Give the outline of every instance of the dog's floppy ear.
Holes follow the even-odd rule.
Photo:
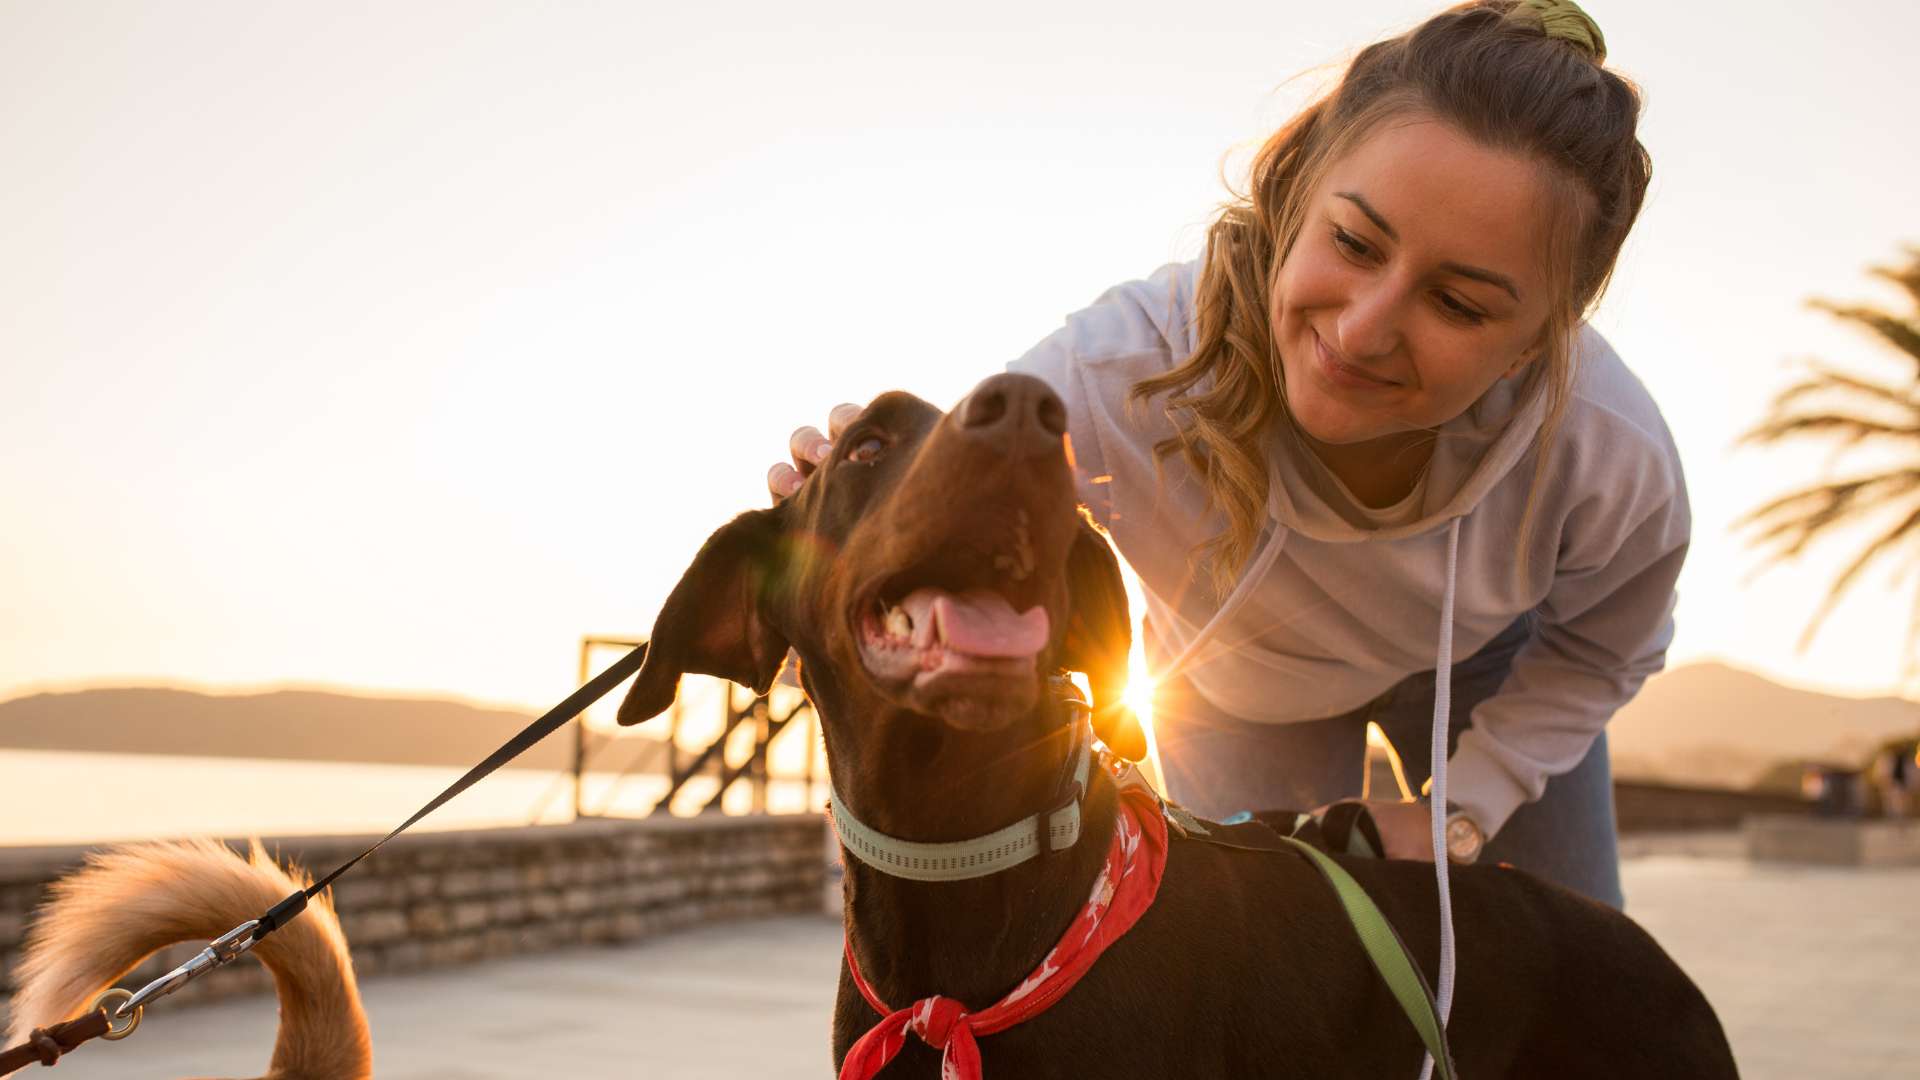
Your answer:
[[[783,543],[784,528],[781,508],[744,512],[710,536],[663,605],[649,639],[644,662],[617,714],[620,725],[639,724],[671,706],[681,675],[690,673],[714,675],[767,693],[789,649],[786,639],[766,621],[765,603],[784,583]]]
[[[1091,690],[1095,733],[1112,752],[1133,762],[1145,759],[1147,752],[1145,736],[1137,718],[1125,701],[1131,643],[1131,622],[1128,602],[1118,562],[1105,536],[1082,511],[1080,525],[1069,555],[1068,576],[1071,612],[1065,643],[1064,668],[1085,673]]]

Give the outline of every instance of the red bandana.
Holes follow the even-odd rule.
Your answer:
[[[968,1013],[960,1001],[942,996],[927,997],[899,1010],[888,1010],[860,974],[849,943],[845,957],[854,982],[867,1002],[885,1017],[851,1048],[839,1073],[840,1080],[865,1080],[875,1075],[902,1050],[908,1033],[943,1051],[941,1080],[981,1080],[982,1070],[976,1037],[996,1033],[1043,1012],[1074,986],[1107,947],[1126,933],[1154,901],[1168,851],[1166,826],[1160,803],[1145,789],[1130,786],[1120,791],[1113,837],[1105,864],[1084,907],[1036,971],[999,1002],[977,1013]]]

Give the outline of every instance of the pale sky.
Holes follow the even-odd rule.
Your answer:
[[[1435,3],[964,4],[45,3],[0,2],[0,694],[131,681],[234,688],[290,683],[438,694],[543,708],[571,689],[581,634],[641,634],[703,535],[736,511],[765,503],[764,474],[793,427],[894,386],[947,405],[1111,285],[1197,253],[1228,166],[1295,109],[1330,63],[1439,9]],[[1696,524],[1671,663],[1721,658],[1792,684],[1864,694],[1890,690],[1915,583],[1872,579],[1803,656],[1793,644],[1846,549],[1763,577],[1726,527],[1743,510],[1826,467],[1827,455],[1731,450],[1802,355],[1896,377],[1911,370],[1803,303],[1809,297],[1894,301],[1864,270],[1920,240],[1920,141],[1912,138],[1920,4],[1705,4],[1592,0],[1617,68],[1642,85],[1656,181],[1613,288],[1594,319],[1664,408],[1689,476]]]

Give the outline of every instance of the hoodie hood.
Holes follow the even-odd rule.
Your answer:
[[[1547,409],[1544,393],[1523,404],[1515,400],[1516,380],[1502,379],[1466,412],[1438,429],[1417,517],[1402,524],[1380,528],[1365,521],[1334,486],[1324,466],[1299,444],[1297,437],[1284,427],[1270,434],[1268,446],[1269,478],[1268,514],[1279,527],[1328,543],[1387,541],[1428,533],[1469,514],[1529,455]]]

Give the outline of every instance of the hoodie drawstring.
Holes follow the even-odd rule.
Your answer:
[[[1430,805],[1432,809],[1432,840],[1440,919],[1440,966],[1436,1005],[1443,1029],[1449,1016],[1456,969],[1455,947],[1446,846],[1446,767],[1449,738],[1453,657],[1453,632],[1459,541],[1463,518],[1455,517],[1449,522],[1445,579],[1441,605],[1435,667],[1435,699],[1432,728]],[[1268,541],[1215,614],[1156,676],[1158,681],[1169,682],[1198,659],[1200,651],[1248,600],[1257,585],[1262,582],[1282,551],[1288,530],[1276,522]],[[1431,1053],[1424,1056],[1420,1080],[1430,1080],[1434,1064]]]
[[[1449,1017],[1456,963],[1446,844],[1446,772],[1450,721],[1453,631],[1458,549],[1462,518],[1455,517],[1449,525],[1445,583],[1442,598],[1435,669],[1435,699],[1432,730],[1430,799],[1433,853],[1440,920],[1440,969],[1436,1005],[1443,1030]],[[1419,1080],[1430,1080],[1435,1061],[1429,1053],[1424,1058]]]

